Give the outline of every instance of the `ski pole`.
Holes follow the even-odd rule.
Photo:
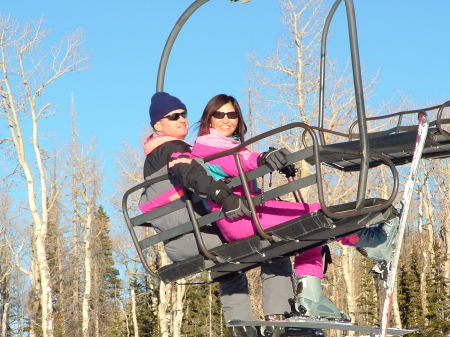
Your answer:
[[[285,175],[289,183],[295,181],[295,177],[297,169],[296,169],[294,164],[290,164],[281,169],[280,172],[281,173]],[[292,191],[292,192],[296,201],[296,202],[300,202],[305,203],[305,202],[302,196],[300,189]]]

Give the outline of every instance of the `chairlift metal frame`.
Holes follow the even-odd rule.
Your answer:
[[[347,16],[349,40],[352,64],[357,120],[350,126],[349,133],[345,134],[330,130],[324,129],[326,47],[329,28],[336,11],[343,0],[336,0],[330,10],[324,24],[321,42],[319,105],[319,118],[317,127],[308,125],[304,123],[292,123],[263,133],[244,142],[236,148],[205,158],[205,162],[221,156],[233,154],[239,171],[239,177],[234,178],[232,185],[242,185],[254,216],[252,218],[260,239],[274,242],[282,240],[267,231],[263,230],[255,213],[255,204],[248,189],[247,181],[270,171],[267,167],[262,167],[251,172],[244,173],[237,151],[255,142],[275,134],[297,127],[303,129],[302,136],[306,148],[291,155],[291,159],[301,160],[309,158],[309,162],[316,167],[315,178],[310,181],[308,177],[301,181],[290,182],[286,185],[307,186],[315,183],[317,186],[319,201],[322,207],[322,211],[329,219],[341,219],[360,216],[385,210],[391,206],[398,192],[399,178],[395,165],[389,156],[382,153],[371,150],[370,141],[366,121],[399,116],[399,120],[394,131],[415,131],[401,126],[402,116],[409,113],[425,112],[432,109],[439,109],[435,124],[441,138],[429,146],[439,146],[445,143],[444,156],[450,156],[450,150],[448,142],[450,138],[450,133],[442,128],[442,124],[449,124],[450,120],[443,118],[443,112],[446,107],[450,107],[450,100],[440,106],[404,112],[381,117],[366,118],[355,14],[353,0],[344,0]],[[322,152],[331,153],[341,153],[342,148],[326,144],[324,133],[331,133],[346,137],[351,141],[354,137],[358,139],[356,148],[342,152],[343,161],[349,161],[344,158],[358,158],[359,164],[359,176],[356,201],[351,209],[334,208],[326,206],[323,187],[321,166],[323,161]],[[218,214],[209,214],[200,219],[196,218],[191,199],[186,199],[186,205],[190,218],[190,224],[185,224],[167,233],[158,234],[159,238],[139,240],[133,226],[150,225],[151,219],[163,215],[170,207],[162,207],[148,214],[144,214],[133,218],[128,214],[128,199],[130,195],[162,179],[167,179],[167,175],[138,184],[125,193],[122,202],[123,213],[134,244],[145,269],[153,277],[159,280],[159,275],[149,267],[144,256],[142,246],[148,247],[167,238],[174,237],[188,231],[193,231],[200,251],[205,258],[218,263],[226,263],[223,258],[207,250],[201,237],[200,228],[208,221],[213,221],[218,218]],[[391,169],[393,182],[392,192],[389,198],[383,202],[366,206],[368,199],[366,199],[368,172],[368,168],[381,163],[386,165]],[[166,68],[174,42],[185,23],[194,12],[210,0],[196,0],[186,9],[177,21],[166,42],[161,57],[157,76],[156,91],[163,91]],[[305,138],[306,134],[310,136],[313,145],[307,149]],[[358,124],[358,135],[353,131]],[[342,170],[343,168],[330,163],[330,165]],[[289,192],[293,192],[288,187],[284,189]],[[434,151],[428,155],[433,158]],[[239,263],[239,261],[228,261],[234,263]],[[261,202],[262,196],[257,198]]]

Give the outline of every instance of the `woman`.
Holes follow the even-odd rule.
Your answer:
[[[192,150],[194,156],[203,158],[238,146],[244,139],[246,127],[239,104],[235,98],[231,96],[221,94],[214,97],[207,103],[199,124],[199,135]],[[294,266],[294,279],[297,284],[297,289],[302,289],[296,296],[297,309],[304,307],[307,316],[317,316],[335,319],[351,320],[349,316],[340,310],[323,295],[321,285],[323,274],[321,247],[317,247],[296,256]],[[257,205],[256,209],[262,228],[266,229],[306,214],[320,210],[320,203],[311,204],[270,200],[261,205]],[[232,241],[250,236],[256,233],[250,217],[246,216],[233,220],[225,218],[216,222],[218,227],[227,241]],[[217,180],[221,180],[239,175],[233,155],[229,155],[205,163],[210,175]],[[367,246],[366,241],[370,241],[372,247],[386,241],[386,234],[381,228],[376,227],[341,239],[342,244]],[[240,157],[244,171],[249,171],[255,169],[263,163],[267,153],[252,152],[244,148],[239,151]],[[222,206],[207,201],[211,211],[217,211]],[[238,187],[233,190],[233,194],[244,195],[242,187]],[[256,186],[253,182],[250,187],[253,194],[260,193]]]

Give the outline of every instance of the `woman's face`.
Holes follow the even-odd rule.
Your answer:
[[[224,136],[228,137],[232,135],[235,131],[238,125],[239,120],[238,115],[230,101],[222,106],[215,112],[212,115],[210,123],[210,126]]]

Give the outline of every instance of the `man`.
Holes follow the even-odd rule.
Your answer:
[[[168,174],[169,179],[154,184],[146,189],[141,198],[140,207],[141,211],[148,212],[179,198],[183,199],[186,192],[194,197],[199,196],[222,205],[225,215],[232,219],[251,214],[245,200],[241,197],[232,193],[224,182],[215,180],[207,174],[203,166],[192,156],[190,146],[183,141],[188,132],[187,110],[185,105],[177,98],[165,92],[157,92],[152,97],[149,111],[151,123],[154,133],[145,141],[144,148],[146,156],[144,167],[144,179],[151,179]],[[292,271],[289,259],[285,258],[267,265],[262,273],[265,305],[265,315],[281,314],[291,311],[287,300],[293,297],[291,278]],[[253,318],[246,275],[236,273],[223,278],[220,283],[221,300],[226,321],[234,319],[253,320]],[[165,243],[165,249],[170,259],[175,262],[180,261],[199,254],[195,238],[192,232]],[[188,211],[184,208],[159,218],[152,222],[156,230],[163,231],[177,226],[189,220]],[[214,225],[201,227],[202,237],[207,249],[219,246],[223,244],[218,231]],[[194,209],[200,215],[206,214],[202,203],[194,203]]]

